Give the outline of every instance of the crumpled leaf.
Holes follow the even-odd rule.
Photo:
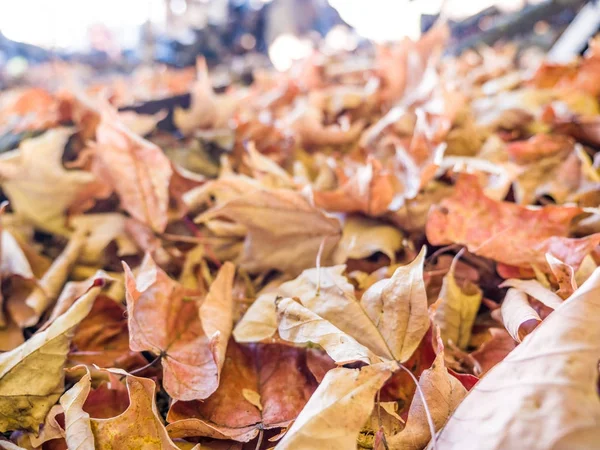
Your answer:
[[[82,191],[95,181],[95,177],[92,173],[79,170],[66,170],[62,164],[62,157],[65,145],[73,131],[68,128],[54,128],[37,137],[23,141],[18,150],[2,154],[0,161],[0,183],[4,192],[7,196],[13,209],[18,216],[44,230],[63,234],[67,231],[65,227],[65,217],[67,210]]]
[[[347,449],[356,449],[356,439],[361,428],[367,420],[374,406],[374,397],[377,392],[396,369],[395,363],[386,362],[357,369],[338,368],[329,371],[298,417],[283,438],[275,448],[279,450],[300,448],[305,449],[315,449],[334,448],[342,450]]]
[[[63,370],[69,349],[69,344],[74,329],[87,315],[91,309],[95,298],[100,290],[100,286],[94,286],[88,292],[78,299],[66,313],[59,317],[45,330],[34,335],[24,343],[13,350],[0,355],[0,431],[5,432],[9,430],[26,430],[37,431],[50,409],[62,394],[64,378]]]
[[[171,437],[205,436],[221,439],[231,439],[246,442],[256,437],[260,429],[268,429],[286,427],[295,419],[304,406],[315,389],[316,384],[306,370],[305,350],[278,344],[269,344],[252,347],[243,347],[232,341],[229,346],[221,384],[215,393],[205,401],[175,402],[168,413],[168,429]],[[262,409],[247,398],[245,391],[250,391],[259,395]]]
[[[169,201],[169,184],[173,171],[169,161],[160,148],[138,136],[121,123],[108,112],[104,112],[96,133],[97,139],[94,155],[98,165],[97,173],[101,173],[102,177],[116,192],[120,198],[122,207],[130,213],[132,217],[150,226],[154,231],[161,232],[165,229],[168,219],[167,213]]]
[[[554,309],[562,304],[562,299],[556,294],[536,280],[506,279],[499,287],[513,287],[523,292],[539,301],[550,308]]]
[[[525,293],[517,289],[509,289],[502,303],[501,309],[502,319],[504,325],[508,332],[515,341],[521,342],[524,337],[532,332],[541,322],[540,316],[530,304]]]
[[[311,205],[298,193],[280,189],[278,190],[255,190],[236,197],[222,205],[206,212],[196,220],[204,221],[217,217],[225,217],[245,226],[248,232],[239,264],[242,268],[251,272],[274,269],[291,273],[297,273],[306,268],[313,266],[322,241],[325,241],[322,254],[322,262],[325,263],[329,258],[333,249],[341,237],[341,227],[338,220],[325,214],[317,208]]]
[[[197,292],[185,288],[170,278],[147,254],[136,278],[128,266],[124,264],[126,276],[126,294],[131,351],[150,351],[161,358],[163,366],[163,384],[168,393],[174,398],[180,400],[190,400],[206,398],[217,389],[226,346],[232,327],[232,307],[231,287],[233,280],[234,266],[230,263],[224,264],[202,305]]]
[[[550,253],[572,266],[578,267],[584,257],[600,243],[600,233],[577,239],[568,237],[570,224],[573,218],[582,212],[581,208],[565,206],[548,206],[537,209],[531,209],[507,202],[499,202],[486,197],[473,176],[462,173],[458,179],[453,196],[447,198],[430,211],[426,227],[427,238],[432,245],[445,245],[455,243],[466,245],[469,251],[502,263],[518,267],[529,267],[534,264],[540,269],[548,270],[545,254]],[[532,229],[536,230],[535,234],[530,233]]]
[[[578,286],[577,284],[575,270],[570,266],[564,263],[550,254],[547,254],[546,257],[551,270],[559,287],[558,291],[556,293],[560,298],[565,299],[574,293]]]
[[[549,316],[516,348],[501,362],[496,365],[473,389],[457,409],[437,438],[437,445],[443,449],[474,447],[482,449],[505,448],[526,448],[537,449],[560,448],[593,448],[600,438],[600,404],[598,400],[597,388],[600,330],[595,324],[600,310],[598,291],[600,284],[600,270],[595,270],[591,277],[566,301]],[[473,427],[473,423],[479,423],[482,417],[486,418],[486,427]]]
[[[390,349],[395,359],[402,362],[408,360],[425,335],[429,327],[429,322],[427,296],[423,279],[423,266],[427,247],[423,247],[417,257],[408,265],[398,267],[391,278],[379,281],[370,287],[363,295],[361,303],[367,314],[378,328]]]
[[[69,449],[93,450],[97,449],[106,450],[121,448],[148,448],[164,450],[177,450],[178,448],[169,437],[160,417],[155,400],[155,382],[149,379],[137,377],[130,375],[126,372],[116,369],[110,369],[113,373],[125,376],[130,400],[128,408],[122,413],[114,417],[106,418],[90,418],[90,414],[86,413],[84,404],[90,392],[91,382],[89,371],[69,390],[61,397],[60,402],[65,411],[66,439]]]
[[[477,285],[467,280],[462,287],[458,285],[454,275],[458,258],[457,256],[453,261],[449,271],[444,278],[441,290],[434,314],[433,320],[439,327],[442,340],[445,344],[452,343],[460,348],[464,349],[468,346],[474,321],[480,305],[483,294]]]
[[[403,234],[398,228],[373,220],[359,216],[350,216],[345,218],[343,228],[342,237],[335,251],[333,258],[335,262],[339,264],[344,263],[349,259],[361,259],[366,258],[378,252],[385,254],[389,258],[391,263],[395,262],[396,253],[402,248],[403,238]]]
[[[332,191],[313,191],[315,204],[329,211],[346,212],[361,212],[369,216],[379,216],[387,212],[398,190],[396,179],[391,171],[384,169],[379,161],[375,159],[370,159],[363,165],[356,168],[353,174],[338,181],[338,188]]]

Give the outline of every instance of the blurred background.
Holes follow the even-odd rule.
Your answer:
[[[376,43],[394,42],[406,38],[416,39],[442,15],[451,24],[452,36],[449,52],[459,52],[469,47],[494,44],[497,40],[519,38],[521,45],[536,46],[547,52],[578,15],[586,17],[588,31],[581,31],[581,36],[571,37],[570,51],[582,51],[588,37],[597,29],[600,15],[594,2],[575,0],[103,0],[19,0],[0,2],[0,81],[4,86],[23,81],[24,76],[35,77],[30,71],[32,66],[50,62],[67,61],[91,67],[96,75],[105,71],[129,72],[137,67],[159,63],[180,68],[194,65],[197,56],[202,55],[215,73],[212,78],[218,83],[219,65],[224,77],[238,76],[242,80],[251,76],[252,68],[272,66],[284,72],[297,60],[307,57],[317,48],[322,51],[368,51]],[[585,14],[580,13],[585,6],[589,8]]]

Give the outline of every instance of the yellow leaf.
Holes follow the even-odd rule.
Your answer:
[[[9,199],[12,207],[17,215],[44,230],[63,234],[67,232],[65,225],[65,213],[83,189],[95,181],[95,176],[88,172],[77,170],[66,170],[62,164],[62,158],[64,147],[73,131],[69,128],[56,128],[46,132],[41,136],[23,141],[18,150],[3,154],[0,160],[0,176],[2,188]]]
[[[398,268],[390,279],[380,280],[369,288],[363,295],[361,303],[369,317],[378,328],[395,358],[402,362],[407,360],[413,354],[429,327],[429,322],[427,298],[423,277],[423,266],[427,247],[423,247],[418,256],[409,264]]]
[[[62,395],[64,378],[63,369],[66,360],[73,331],[77,324],[87,316],[101,287],[93,287],[73,304],[67,312],[58,318],[45,330],[34,335],[25,343],[11,351],[0,355],[0,431],[5,432],[9,430],[21,429],[36,431],[50,409]]]
[[[434,318],[435,323],[439,326],[442,339],[445,344],[451,342],[463,349],[468,346],[474,321],[482,299],[482,293],[478,286],[468,280],[462,289],[457,283],[454,275],[458,259],[455,258],[448,273],[444,278],[441,290],[435,311]]]
[[[349,216],[344,221],[342,237],[337,247],[333,258],[336,263],[344,263],[349,259],[359,259],[366,258],[379,251],[389,257],[391,263],[395,263],[395,255],[402,247],[403,234],[399,229],[393,226],[385,224],[379,221],[359,216]]]
[[[276,447],[277,450],[297,449],[310,450],[332,449],[341,450],[355,450],[358,433],[369,417],[373,409],[375,394],[383,385],[397,367],[394,363],[381,363],[359,369],[338,368],[329,371],[300,414],[287,433]]]

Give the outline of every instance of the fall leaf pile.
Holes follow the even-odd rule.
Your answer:
[[[417,41],[406,40],[380,49],[367,61],[352,55],[314,55],[285,73],[256,71],[253,84],[214,93],[205,64],[199,60],[190,108],[172,112],[176,133],[156,127],[167,112],[149,116],[120,111],[96,86],[47,91],[35,86],[0,94],[0,127],[21,141],[0,155],[0,185],[3,198],[0,245],[0,448],[57,450],[344,449],[591,449],[600,447],[600,400],[599,395],[600,323],[600,41],[592,41],[585,56],[563,66],[521,54],[511,45],[469,51],[456,58],[442,57],[448,30],[440,24]]]

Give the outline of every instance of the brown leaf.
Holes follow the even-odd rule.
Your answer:
[[[72,133],[72,129],[64,128],[56,128],[46,132],[41,136],[23,141],[18,150],[3,154],[3,158],[0,162],[0,172],[2,188],[8,198],[16,214],[23,219],[44,230],[59,233],[66,233],[65,222],[65,215],[68,208],[76,199],[80,191],[95,181],[94,174],[78,170],[66,170],[61,163],[65,145]]]
[[[582,212],[581,208],[565,206],[548,206],[537,209],[531,209],[507,202],[498,202],[485,196],[472,175],[460,174],[453,196],[445,199],[436,207],[431,210],[427,222],[426,231],[429,242],[434,245],[445,245],[455,243],[466,245],[470,252],[516,267],[530,267],[534,265],[541,269],[548,270],[545,254],[550,253],[559,259],[569,258],[563,262],[578,267],[584,257],[600,243],[600,234],[591,235],[580,239],[568,238],[570,224],[573,218]],[[537,230],[535,234],[529,232],[533,229]]]
[[[161,232],[165,229],[168,219],[167,213],[169,201],[169,184],[172,174],[172,169],[169,161],[159,147],[134,134],[108,112],[104,112],[100,123],[97,129],[97,142],[94,154],[99,166],[98,171],[119,195],[123,208],[129,212],[134,218],[150,226],[154,231]]]
[[[232,326],[232,309],[231,284],[233,277],[233,267],[230,262],[224,265],[205,300],[208,304],[203,312],[197,292],[185,288],[172,279],[147,255],[136,278],[125,263],[126,291],[130,345],[132,351],[150,351],[161,358],[163,366],[164,387],[173,398],[181,400],[189,400],[206,398],[217,389],[222,359]],[[213,317],[206,316],[212,312],[219,312]]]
[[[34,335],[24,343],[13,350],[0,355],[0,431],[16,430],[20,429],[36,431],[48,412],[63,392],[64,376],[63,371],[73,331],[79,322],[85,318],[91,309],[94,300],[100,291],[100,287],[94,287],[76,301],[67,312],[58,318],[45,330]]]
[[[319,449],[330,448],[354,450],[359,431],[369,417],[373,409],[375,395],[396,368],[396,364],[387,362],[364,367],[360,369],[337,368],[329,371],[300,414],[276,448],[280,450],[301,448],[306,449]]]
[[[492,368],[506,357],[517,345],[515,341],[508,333],[505,329],[497,328],[490,328],[489,331],[491,338],[485,342],[480,348],[470,355],[477,361],[476,373],[479,377],[486,373]]]
[[[254,190],[232,199],[221,206],[208,211],[196,220],[204,221],[217,217],[225,217],[245,226],[248,231],[242,255],[240,257],[240,266],[251,272],[274,269],[291,273],[297,273],[306,268],[313,267],[321,242],[325,240],[322,258],[323,264],[327,261],[333,249],[341,237],[341,228],[338,220],[325,214],[320,210],[311,205],[298,193],[286,190]]]
[[[135,377],[117,369],[112,369],[113,373],[125,376],[130,400],[128,408],[122,413],[114,417],[106,418],[91,418],[84,406],[90,392],[91,382],[89,371],[69,390],[61,397],[60,401],[65,411],[66,440],[69,448],[85,450],[133,449],[150,448],[160,450],[177,450],[178,448],[169,437],[158,412],[155,400],[155,383],[150,379]]]
[[[590,278],[566,301],[545,320],[514,350],[476,385],[455,412],[438,437],[437,444],[442,449],[473,447],[484,449],[501,448],[593,448],[600,438],[600,404],[598,400],[597,388],[600,330],[595,324],[600,308],[598,289],[600,285],[600,271],[596,270]],[[473,428],[474,423],[479,424],[483,416],[486,421],[486,427]]]
[[[129,350],[129,336],[127,324],[126,311],[124,306],[101,294],[95,301],[90,313],[79,325],[76,329],[72,341],[72,345],[69,355],[69,360],[79,364],[96,365],[100,367],[115,367],[129,370],[146,365],[146,361],[142,354]]]
[[[316,205],[329,211],[346,212],[361,212],[370,216],[378,216],[386,213],[396,194],[398,189],[396,178],[391,171],[383,169],[381,162],[371,158],[365,165],[357,167],[353,175],[343,180],[338,180],[339,187],[332,191],[314,191],[314,200]]]
[[[402,362],[408,360],[425,335],[429,327],[429,318],[427,310],[427,297],[423,277],[423,266],[427,247],[423,247],[417,257],[409,264],[398,268],[390,279],[386,279],[379,281],[369,288],[363,295],[361,303],[370,318],[380,331],[395,359]]]
[[[260,429],[267,429],[285,427],[295,419],[306,403],[316,386],[306,372],[304,350],[282,345],[274,344],[259,345],[252,348],[242,347],[233,342],[229,344],[221,384],[218,390],[205,401],[175,402],[170,409],[168,416],[170,435],[175,438],[191,436],[204,436],[222,439],[231,439],[246,442],[256,437]],[[250,390],[260,395],[262,411],[244,395],[244,390]]]
[[[39,282],[37,286],[27,297],[24,302],[26,306],[31,309],[31,314],[27,317],[15,317],[15,321],[22,327],[34,326],[39,320],[41,316],[57,299],[81,250],[85,244],[86,238],[86,234],[85,230],[78,230],[73,235],[62,252],[53,262]]]
[[[429,415],[436,431],[441,429],[450,416],[466,395],[467,391],[457,378],[449,374],[444,362],[444,354],[442,350],[437,356],[431,367],[422,373],[419,380],[420,392],[415,394],[409,410],[405,428],[398,434],[387,438],[390,450],[419,450],[425,447],[432,437],[429,422]]]

